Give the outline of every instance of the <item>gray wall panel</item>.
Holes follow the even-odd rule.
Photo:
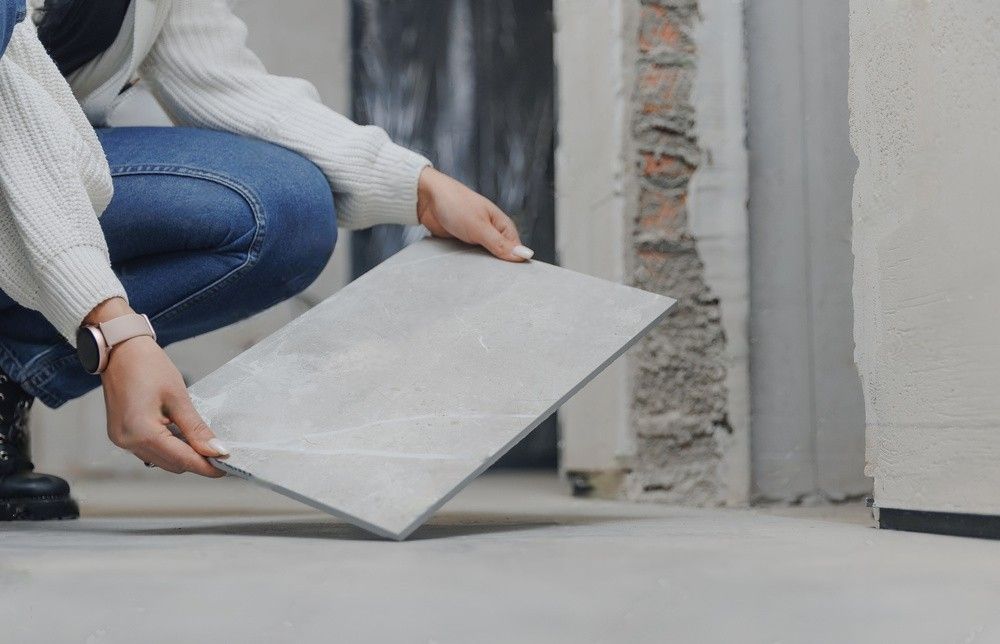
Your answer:
[[[756,0],[747,4],[750,176],[752,449],[754,493],[759,498],[789,501],[814,497],[837,499],[866,492],[871,486],[863,476],[864,450],[863,404],[853,359],[851,291],[853,265],[850,245],[851,187],[856,163],[848,142],[847,83],[848,55],[848,7],[847,2]]]

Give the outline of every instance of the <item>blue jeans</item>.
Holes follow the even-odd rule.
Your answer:
[[[16,24],[25,18],[26,12],[26,4],[25,0],[0,0],[0,56],[2,56],[7,47],[14,28]]]
[[[316,166],[302,156],[272,144],[227,133],[187,128],[112,128],[97,130],[112,171],[115,195],[100,220],[113,264],[135,310],[149,315],[162,346],[214,330],[258,313],[302,291],[321,273],[333,250],[337,236],[333,196],[327,179]],[[74,350],[38,312],[24,308],[0,292],[0,368],[28,392],[53,408],[100,385],[99,378],[83,371]]]

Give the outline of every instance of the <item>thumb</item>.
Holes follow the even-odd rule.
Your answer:
[[[511,218],[491,203],[488,210],[489,216],[488,234],[492,240],[492,245],[487,247],[498,257],[509,261],[520,262],[530,259],[535,254],[532,250],[523,245],[518,234],[516,226]],[[498,234],[500,239],[495,238]]]
[[[512,250],[515,245],[492,226],[484,223],[483,228],[480,232],[480,244],[495,256],[501,259],[512,261],[519,261],[519,259],[512,254]]]
[[[529,258],[533,253],[516,240],[512,240],[495,227],[491,220],[482,221],[477,231],[477,242],[498,258],[513,262],[522,262]]]
[[[224,457],[229,456],[229,450],[214,434],[200,415],[195,409],[185,391],[168,409],[170,419],[177,426],[187,443],[199,454],[206,457]]]

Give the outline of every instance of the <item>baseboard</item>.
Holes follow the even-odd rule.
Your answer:
[[[1000,539],[1000,516],[979,514],[912,510],[888,508],[877,508],[876,516],[879,527],[885,529],[991,539]]]

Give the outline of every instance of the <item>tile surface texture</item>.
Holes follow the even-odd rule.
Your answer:
[[[193,402],[233,454],[220,465],[231,471],[386,537],[404,539],[451,496],[503,454],[666,314],[674,300],[537,262],[515,264],[498,260],[478,249],[440,240],[425,240],[414,244],[191,387]]]

